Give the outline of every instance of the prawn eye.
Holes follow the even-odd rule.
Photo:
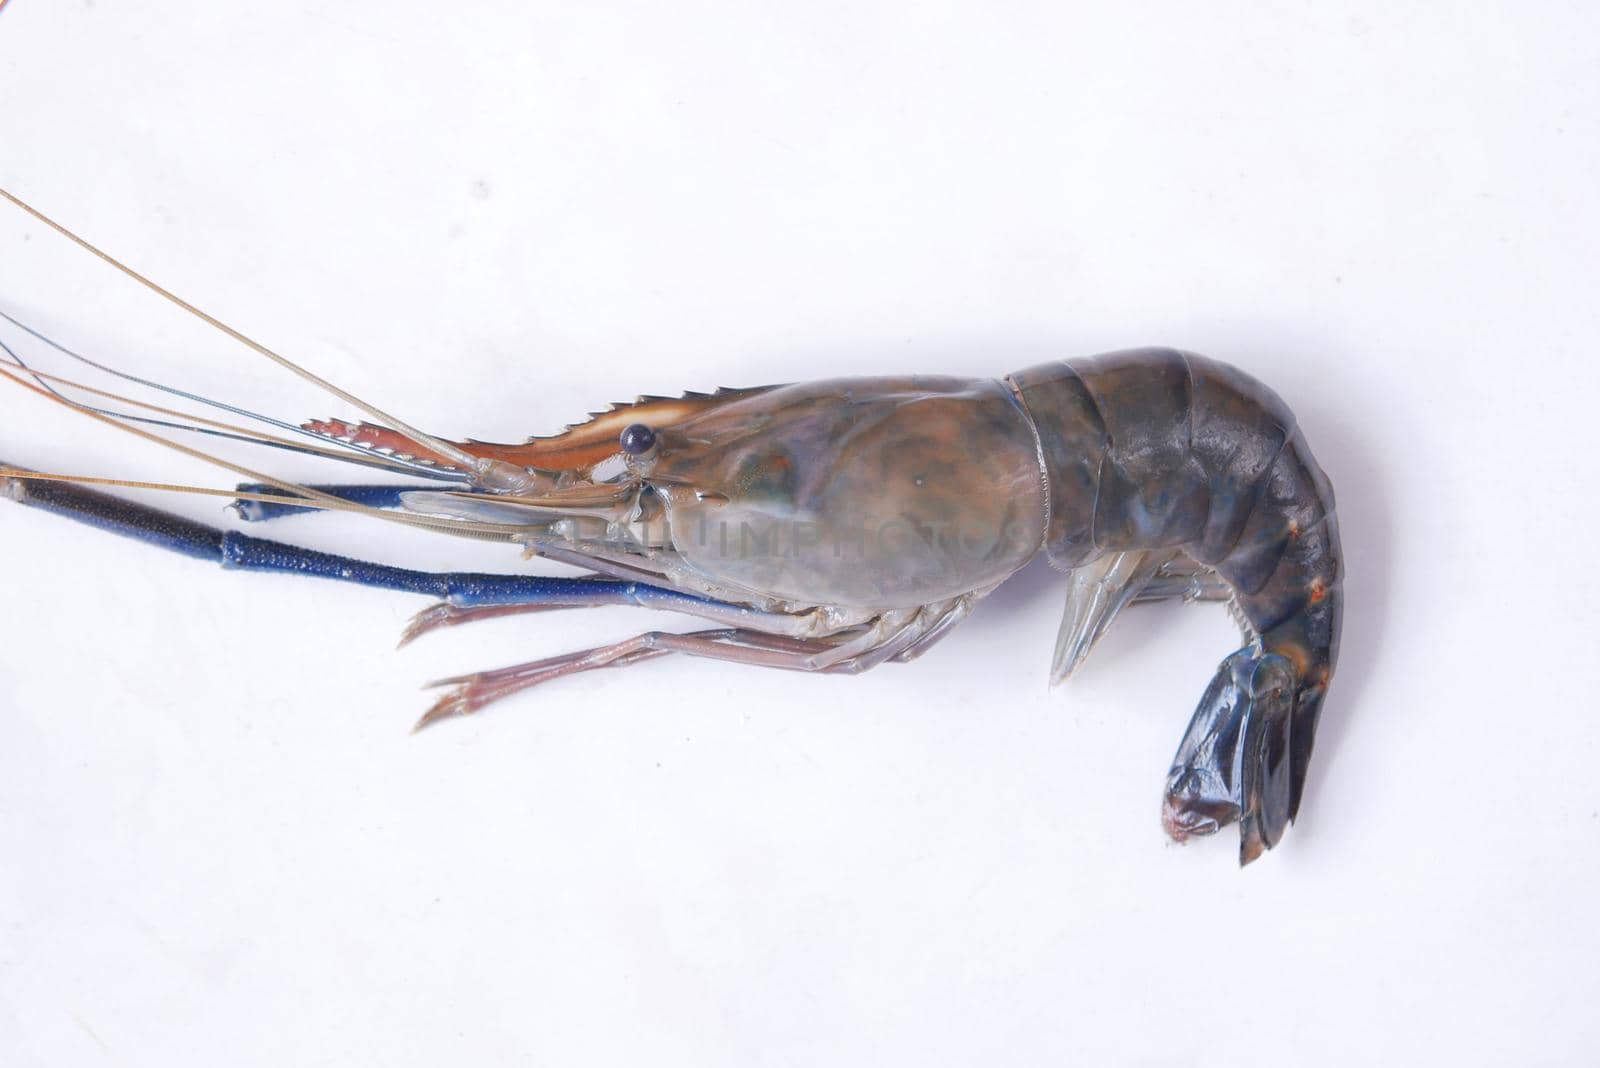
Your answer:
[[[657,439],[654,431],[649,427],[640,423],[628,425],[622,432],[620,438],[620,445],[623,452],[629,455],[636,456],[646,453],[655,445]]]

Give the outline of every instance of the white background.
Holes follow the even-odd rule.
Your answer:
[[[860,1064],[1578,1062],[1594,1055],[1600,832],[1595,570],[1600,21],[1592,4],[514,4],[14,2],[0,16],[0,182],[188,297],[388,409],[445,435],[518,440],[634,394],[896,370],[996,375],[1040,361],[1147,343],[1174,343],[1241,364],[1288,398],[1337,488],[1348,568],[1345,644],[1299,826],[1260,864],[1237,870],[1235,835],[1176,848],[1156,822],[1163,772],[1203,686],[1236,639],[1222,609],[1172,606],[1131,613],[1068,688],[1044,684],[1063,584],[1047,567],[1029,567],[925,660],[849,680],[671,661],[569,681],[412,738],[425,680],[619,637],[655,622],[623,608],[486,623],[390,650],[417,597],[217,570],[6,504],[0,517],[0,1061],[9,1064]],[[0,305],[68,342],[134,369],[299,417],[346,413],[7,208],[0,212]],[[228,485],[230,476],[138,444],[9,389],[0,396],[0,457],[40,469]],[[278,528],[296,541],[428,567],[524,567],[506,550],[309,517]],[[214,500],[175,506],[220,521]]]

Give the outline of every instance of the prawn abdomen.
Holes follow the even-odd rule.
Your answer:
[[[1007,379],[1038,429],[1051,509],[1045,548],[1054,564],[1090,577],[1074,582],[1057,650],[1058,674],[1069,672],[1118,611],[1180,555],[1216,573],[1226,587],[1251,641],[1224,664],[1197,710],[1169,775],[1165,815],[1168,832],[1180,839],[1239,820],[1244,837],[1240,856],[1247,861],[1275,843],[1298,809],[1320,708],[1336,659],[1340,621],[1342,564],[1331,488],[1285,403],[1272,390],[1228,364],[1172,349],[1148,348],[1029,368]]]

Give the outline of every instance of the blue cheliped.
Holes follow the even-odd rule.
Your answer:
[[[665,608],[714,604],[709,599],[636,581],[596,577],[562,577],[466,572],[428,572],[381,564],[218,528],[158,509],[71,484],[19,479],[13,492],[19,502],[166,550],[217,563],[227,569],[306,575],[371,587],[433,596],[454,606],[524,605],[579,606],[589,604],[637,604]],[[375,507],[391,507],[400,504],[399,495],[416,487],[316,486],[322,492]],[[312,509],[268,502],[240,501],[238,509],[244,519],[260,520]],[[240,492],[260,492],[274,487],[241,485]]]

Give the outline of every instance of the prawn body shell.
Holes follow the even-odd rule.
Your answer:
[[[690,570],[719,585],[744,589],[786,602],[874,611],[914,607],[992,587],[1023,566],[1043,545],[1048,506],[1035,431],[1011,391],[997,380],[931,376],[828,380],[784,386],[710,409],[665,431],[659,456],[646,480],[665,503],[672,549]]]

